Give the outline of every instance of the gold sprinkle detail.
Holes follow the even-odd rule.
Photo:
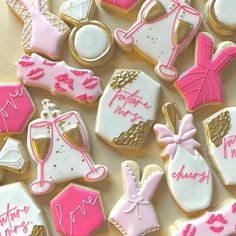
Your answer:
[[[28,236],[46,236],[45,229],[45,227],[41,225],[35,225],[33,228],[33,229],[30,235]]]

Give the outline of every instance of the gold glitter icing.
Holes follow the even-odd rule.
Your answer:
[[[231,127],[231,119],[229,111],[224,111],[226,112],[223,112],[209,122],[207,126],[207,129],[210,140],[214,143],[216,147],[220,147],[218,146],[222,145],[223,139],[228,133]]]
[[[113,141],[113,143],[117,145],[122,146],[138,147],[142,145],[143,141],[149,132],[152,127],[153,123],[153,121],[151,120],[149,120],[145,122],[142,121],[137,124],[132,125],[130,129],[128,131],[124,132],[122,132],[118,138],[114,138]]]
[[[110,85],[114,90],[123,88],[124,87],[129,84],[131,84],[136,80],[138,79],[138,75],[140,74],[140,71],[136,70],[117,70],[113,76],[110,82]]]
[[[35,225],[33,228],[33,229],[30,235],[28,236],[46,236],[45,230],[44,226],[40,225]]]

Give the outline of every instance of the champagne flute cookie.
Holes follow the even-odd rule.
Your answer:
[[[226,0],[228,1],[222,0],[208,0],[206,4],[206,15],[207,21],[212,30],[218,34],[225,36],[229,36],[236,35],[236,17],[235,13],[236,5],[236,1],[234,0]]]
[[[155,81],[143,72],[138,70],[123,69],[119,69],[114,72],[100,100],[97,114],[95,131],[97,135],[103,139],[112,146],[116,148],[131,149],[137,149],[141,148],[149,133],[155,121],[159,101],[160,89],[160,85]],[[107,124],[111,124],[111,128],[109,130]]]
[[[155,64],[155,71],[160,78],[168,81],[172,81],[177,78],[178,73],[174,65],[175,60],[180,52],[187,47],[194,37],[200,26],[202,17],[201,13],[189,6],[191,0],[146,0],[140,10],[137,21],[126,31],[122,29],[115,29],[115,38],[118,44],[125,50],[130,51],[135,50]]]
[[[94,102],[99,98],[102,93],[102,91],[99,78],[94,76],[93,72],[90,70],[79,69],[73,68],[68,65],[63,61],[59,62],[50,61],[44,58],[37,54],[33,53],[31,56],[27,55],[23,55],[17,63],[15,64],[17,69],[17,76],[20,81],[22,81],[25,85],[37,87],[44,88],[48,90],[54,95],[65,95],[81,103],[90,103]]]
[[[68,112],[63,114],[56,106],[47,99],[42,102],[43,106],[43,110],[40,118],[33,121],[29,124],[27,140],[27,144],[29,152],[33,160],[38,164],[37,173],[37,178],[30,186],[31,193],[38,195],[47,193],[53,190],[55,184],[60,183],[81,177],[83,177],[85,181],[92,182],[99,181],[107,176],[107,168],[102,165],[95,165],[91,159],[90,154],[89,156],[90,143],[86,126],[79,113],[75,111]]]
[[[207,212],[203,215],[197,218],[193,219],[186,219],[178,220],[175,225],[170,228],[170,236],[224,236],[235,235],[236,231],[236,202],[234,199],[230,199],[223,204],[223,207],[215,211]]]
[[[162,178],[163,174],[162,169],[157,165],[149,165],[145,167],[143,173],[141,181],[140,178],[140,168],[136,162],[130,161],[126,161],[121,164],[121,169],[123,180],[124,194],[120,200],[116,204],[113,208],[109,216],[109,221],[120,230],[123,235],[132,236],[141,235],[145,235],[151,232],[159,230],[159,223],[153,206],[152,205],[151,200]]]
[[[94,0],[84,0],[80,1],[76,0],[70,0],[62,4],[60,11],[60,15],[62,19],[74,25],[75,25],[69,37],[69,49],[74,58],[80,63],[87,66],[97,66],[103,64],[109,60],[113,54],[114,50],[114,40],[110,30],[106,25],[98,21],[90,20],[92,14],[95,10],[96,5]]]
[[[171,194],[178,204],[185,212],[190,213],[206,209],[210,204],[212,199],[213,181],[211,171],[207,163],[196,149],[200,147],[200,145],[194,138],[196,133],[196,129],[193,123],[193,116],[190,114],[186,114],[180,121],[176,105],[173,103],[167,103],[162,107],[163,114],[166,121],[166,125],[158,124],[154,125],[154,130],[157,136],[157,143],[165,147],[162,156],[165,160],[166,177]]]
[[[77,236],[85,236],[92,235],[101,225],[105,223],[106,219],[101,200],[100,193],[91,189],[85,188],[81,186],[74,184],[70,184],[61,192],[50,202],[52,214],[56,230],[64,235]]]
[[[69,31],[69,27],[58,17],[49,12],[49,0],[5,0],[10,9],[24,22],[24,26],[22,35],[22,40],[23,48],[26,53],[30,53],[34,52],[42,54],[53,59],[59,58],[61,49],[63,45],[66,36]]]
[[[186,71],[176,80],[174,84],[179,93],[182,95],[186,103],[186,109],[191,112],[192,112],[201,107],[207,105],[215,104],[219,104],[223,102],[223,88],[222,83],[221,74],[225,67],[227,67],[236,55],[236,44],[228,41],[220,43],[217,47],[215,54],[214,53],[214,44],[213,37],[208,33],[202,32],[198,34],[197,40],[196,53],[195,65]]]

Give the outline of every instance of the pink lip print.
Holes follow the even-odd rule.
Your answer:
[[[226,225],[228,223],[224,216],[221,214],[212,214],[209,218],[207,222],[206,223],[210,225],[209,228],[212,231],[218,233],[222,232],[224,229],[224,225]],[[213,225],[214,224],[216,225]]]
[[[192,224],[188,224],[186,227],[186,228],[183,232],[183,236],[194,236],[196,232],[196,226],[195,228]]]

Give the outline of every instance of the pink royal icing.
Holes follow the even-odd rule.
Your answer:
[[[197,43],[196,60],[195,65],[182,74],[175,82],[175,86],[183,95],[186,102],[187,109],[190,111],[193,111],[205,105],[219,103],[223,103],[223,95],[222,80],[220,74],[223,70],[230,62],[236,55],[236,46],[228,46],[224,47],[217,52],[216,55],[213,55],[214,49],[213,39],[209,35],[208,33],[198,33]]]
[[[66,235],[75,236],[86,236],[90,235],[100,227],[105,221],[105,217],[99,193],[95,191],[78,186],[79,185],[70,184],[57,196],[50,202],[51,208],[52,213],[55,226],[58,232]]]
[[[139,2],[139,0],[103,0],[101,1],[112,6],[121,8],[125,10],[129,10],[131,8]]]
[[[208,212],[206,213],[202,216],[198,218],[192,220],[178,221],[175,226],[171,232],[171,236],[204,236],[202,235],[213,236],[232,235],[236,233],[236,202],[231,200],[230,202],[227,202],[225,206],[221,209],[217,211],[213,212]]]
[[[78,69],[73,68],[69,66],[63,61],[59,62],[55,62],[47,60],[35,53],[30,56],[24,54],[16,64],[17,70],[17,77],[26,85],[40,87],[45,88],[52,92],[54,95],[59,94],[63,94],[68,96],[82,103],[87,102],[93,102],[98,99],[102,92],[99,78],[94,76],[92,71],[88,70]]]
[[[11,83],[7,84],[0,84],[0,92],[1,96],[0,101],[0,133],[21,133],[24,128],[26,124],[33,114],[35,109],[35,107],[27,91],[21,83]]]

